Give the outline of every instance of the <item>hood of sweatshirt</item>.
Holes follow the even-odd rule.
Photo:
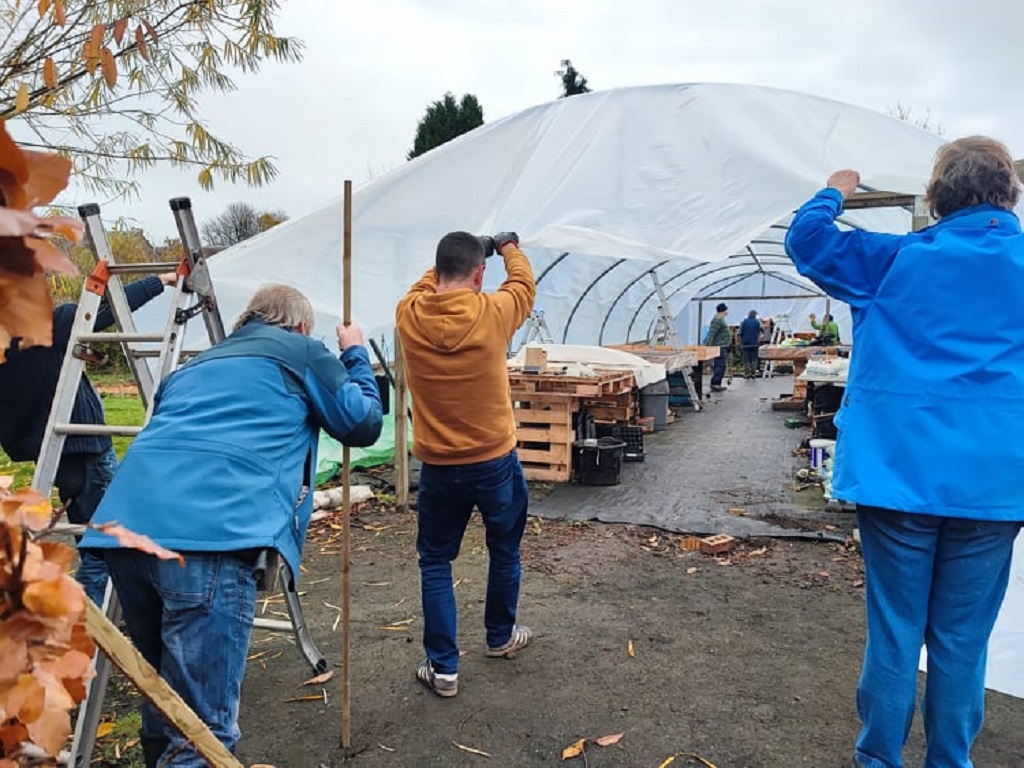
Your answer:
[[[471,339],[481,320],[484,298],[469,288],[442,293],[426,294],[418,298],[416,311],[412,318],[412,325],[423,339],[437,349],[447,351],[456,351]]]

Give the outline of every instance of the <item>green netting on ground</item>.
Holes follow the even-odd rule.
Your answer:
[[[392,462],[394,457],[394,416],[393,412],[384,416],[381,436],[373,446],[366,448],[350,448],[351,468],[368,468]],[[318,458],[316,470],[316,482],[318,486],[331,478],[341,468],[343,457],[343,446],[321,430],[318,449]],[[411,447],[412,431],[410,422],[409,429],[409,443]]]

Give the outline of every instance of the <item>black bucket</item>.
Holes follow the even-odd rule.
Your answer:
[[[573,451],[577,482],[586,485],[613,485],[619,483],[623,449],[627,446],[624,441],[611,437],[603,437],[596,440],[592,446],[583,441],[575,441]]]

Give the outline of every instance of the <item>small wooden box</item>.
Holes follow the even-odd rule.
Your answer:
[[[531,373],[540,372],[546,369],[547,361],[547,351],[539,347],[531,347],[529,346],[525,348],[524,367],[524,372]]]

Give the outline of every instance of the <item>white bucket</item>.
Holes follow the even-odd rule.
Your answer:
[[[820,472],[824,466],[824,462],[826,458],[832,455],[836,441],[824,439],[812,439],[809,444],[810,446],[810,461],[811,469]]]

